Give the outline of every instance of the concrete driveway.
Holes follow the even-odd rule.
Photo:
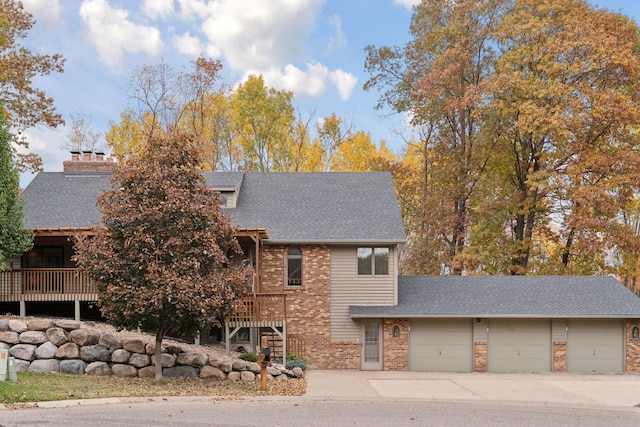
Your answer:
[[[484,373],[437,373],[415,372],[317,371],[308,371],[307,398],[318,398],[369,400],[381,399],[443,401],[495,401],[518,404],[571,406],[632,408],[640,402],[640,376],[633,374],[510,374]]]

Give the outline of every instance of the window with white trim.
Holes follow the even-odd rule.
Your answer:
[[[389,255],[390,251],[389,248],[383,247],[361,247],[357,249],[358,275],[389,275]]]

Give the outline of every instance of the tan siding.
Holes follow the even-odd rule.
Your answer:
[[[357,247],[331,247],[331,285],[330,302],[331,324],[331,341],[355,341],[359,339],[359,325],[349,317],[349,305],[394,305],[396,301],[397,273],[396,248],[391,246],[389,276],[357,276]]]

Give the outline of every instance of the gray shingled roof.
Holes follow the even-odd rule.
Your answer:
[[[54,172],[39,172],[22,193],[25,200],[25,227],[34,229],[61,228],[78,228],[93,227],[99,225],[101,216],[96,206],[96,198],[100,192],[109,188],[111,173],[76,173]]]
[[[417,317],[536,317],[551,318],[555,317],[570,318],[629,318],[640,317],[640,299],[612,277],[577,276],[400,276],[398,286],[398,306],[350,306],[350,313],[352,318]]]
[[[218,172],[205,174],[206,182],[215,188],[232,188],[241,183],[240,194],[236,207],[227,210],[239,228],[266,228],[270,238],[268,242],[279,243],[362,243],[366,242],[387,243],[401,243],[406,239],[390,174],[386,173],[259,173]],[[25,205],[25,226],[29,228],[66,228],[94,226],[100,224],[100,215],[95,206],[95,201],[100,191],[109,188],[109,173],[95,173],[40,172],[24,191]]]

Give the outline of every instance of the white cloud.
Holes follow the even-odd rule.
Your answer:
[[[306,70],[303,70],[291,64],[286,65],[283,69],[278,68],[274,68],[262,73],[267,86],[275,87],[288,90],[300,95],[313,96],[318,95],[324,91],[326,87],[326,80],[329,72],[326,66],[316,63],[310,63],[306,65]]]
[[[347,44],[347,38],[345,34],[342,29],[342,21],[339,15],[333,15],[328,18],[328,23],[333,27],[335,31],[335,35],[330,38],[329,45],[327,48],[327,53],[331,53],[335,49],[339,47]]]
[[[155,57],[159,55],[163,47],[163,43],[160,36],[160,31],[154,27],[135,24],[128,19],[129,12],[123,9],[112,8],[106,0],[84,0],[80,9],[80,15],[86,26],[89,42],[96,47],[100,61],[111,67],[117,67],[123,62],[124,52],[133,53],[143,52],[150,57]]]
[[[34,15],[37,22],[44,22],[50,25],[58,22],[61,14],[61,8],[59,0],[22,0],[25,10]]]
[[[414,6],[418,5],[421,1],[422,0],[394,0],[394,2],[403,6],[408,9],[411,9],[413,5]]]
[[[174,0],[143,0],[142,6],[142,10],[145,15],[152,19],[164,18],[172,15],[174,11]]]
[[[180,53],[191,56],[199,56],[205,51],[205,47],[201,40],[197,37],[193,36],[188,31],[181,36],[174,36],[174,45]]]
[[[340,69],[331,72],[330,78],[331,80],[337,88],[341,98],[344,100],[350,99],[353,90],[357,82],[357,78],[350,73],[344,71]]]

